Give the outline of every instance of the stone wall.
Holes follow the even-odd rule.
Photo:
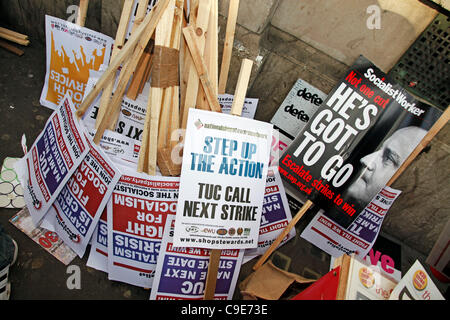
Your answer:
[[[254,63],[247,97],[260,98],[256,119],[269,121],[297,79],[301,78],[327,94],[338,81],[349,66],[361,53],[387,72],[435,17],[438,12],[417,0],[241,0],[240,4],[229,78],[226,91],[233,94],[242,58],[251,58]],[[421,154],[392,187],[402,189],[403,193],[391,209],[383,227],[384,232],[425,254],[429,252],[448,219],[450,210],[450,187],[448,183],[450,174],[450,125],[447,125],[431,143],[427,151]],[[43,28],[44,15],[48,14],[62,18],[68,19],[67,7],[78,2],[67,0],[48,1],[44,0],[2,0],[0,4],[0,17],[4,23],[41,41],[45,41]],[[119,19],[123,0],[90,0],[86,26],[114,37]],[[219,58],[223,45],[229,0],[219,0]],[[448,7],[448,1],[434,1],[443,5]]]

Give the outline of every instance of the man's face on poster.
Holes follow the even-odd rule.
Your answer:
[[[363,157],[360,161],[363,167],[359,177],[347,190],[347,194],[362,203],[369,203],[377,193],[381,190],[426,134],[425,130],[418,127],[411,126],[397,130],[385,141],[380,149]]]

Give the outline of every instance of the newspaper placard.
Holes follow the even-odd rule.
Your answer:
[[[258,247],[255,249],[247,249],[245,252],[245,256],[252,255],[262,255],[264,253],[292,219],[292,217],[288,202],[279,172],[277,167],[270,167],[266,182],[266,187],[263,205],[261,220],[258,243]],[[280,244],[280,246],[296,236],[296,232],[294,227],[283,240]]]
[[[151,287],[163,233],[165,222],[168,216],[176,213],[179,183],[179,177],[149,176],[141,173],[125,171],[117,184],[108,204],[108,272],[110,280],[116,280],[147,288]]]
[[[120,171],[111,162],[101,149],[101,148],[88,141],[90,150],[83,161],[71,177],[66,185],[61,192],[45,217],[53,220],[53,225],[56,233],[82,258],[87,246],[96,227],[101,214],[105,208],[108,201],[121,175]]]
[[[54,109],[58,106],[65,95],[69,94],[74,104],[75,108],[78,108],[82,102],[85,89],[89,76],[89,70],[98,70],[102,64],[108,65],[110,57],[112,45],[114,41],[112,38],[100,33],[64,20],[47,15],[45,17],[46,43],[46,71],[45,82],[40,99],[40,103],[45,106]]]
[[[107,214],[107,210],[106,206],[101,215],[91,239],[91,247],[87,263],[87,266],[91,267],[104,272],[108,272],[108,252],[107,241],[108,237]]]
[[[24,198],[34,223],[37,227],[58,195],[89,151],[89,146],[84,135],[84,128],[78,121],[74,113],[75,109],[69,96],[66,95],[59,106],[52,114],[49,118],[42,132],[37,138],[27,154],[15,164],[15,168],[24,191]]]
[[[420,262],[417,260],[411,267],[408,271],[403,277],[394,289],[389,298],[389,300],[445,300],[445,299],[428,274],[425,269]]]
[[[158,257],[158,261],[153,286],[151,291],[150,300],[202,300],[208,271],[210,250],[201,248],[185,247],[175,247],[173,244],[173,239],[175,220],[175,216],[170,216],[166,221],[160,255]],[[243,250],[233,250],[230,249],[222,251],[220,260],[214,299],[219,300],[231,300],[233,295],[238,277],[243,256]]]
[[[10,222],[53,256],[65,265],[68,265],[76,257],[76,253],[60,239],[56,233],[41,227],[35,227],[27,207],[26,207],[21,210],[9,220]]]
[[[334,257],[338,257],[345,253],[349,255],[355,252],[360,258],[364,258],[369,252],[376,240],[382,225],[383,220],[394,201],[400,195],[401,191],[385,186],[358,216],[350,226],[346,228],[340,225],[326,216],[323,210],[320,210],[304,230],[301,235],[301,237],[312,243],[329,254]]]
[[[175,226],[174,246],[188,246],[216,249],[235,249],[256,248],[257,246],[268,165],[272,132],[272,124],[229,115],[194,109],[190,109],[188,118],[183,157],[183,163],[180,180],[180,195]]]
[[[441,115],[441,111],[416,99],[403,88],[364,57],[360,56],[328,96],[321,106],[292,143],[279,161],[280,173],[286,183],[285,187],[311,201],[317,206],[325,210],[326,216],[344,227],[350,226],[357,216],[386,184]]]

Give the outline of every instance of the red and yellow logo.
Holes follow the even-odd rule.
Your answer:
[[[370,288],[374,285],[375,281],[375,277],[373,272],[371,269],[364,267],[359,270],[359,277],[360,281],[366,288]]]
[[[427,277],[426,273],[422,270],[418,270],[414,273],[412,281],[415,288],[420,291],[425,289],[427,285]]]

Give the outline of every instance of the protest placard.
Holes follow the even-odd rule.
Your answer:
[[[84,92],[89,76],[89,70],[98,70],[102,64],[108,64],[111,52],[111,47],[113,43],[113,39],[103,34],[58,18],[46,15],[45,20],[46,44],[46,73],[44,86],[41,94],[40,101],[41,104],[52,109],[56,108],[66,94],[72,98],[75,108],[79,107],[83,99]]]
[[[321,91],[302,79],[298,79],[295,83],[270,121],[282,134],[292,141],[300,133],[307,123],[320,108],[321,104],[326,98],[326,94]]]
[[[120,171],[116,167],[99,147],[93,144],[87,139],[89,146],[89,152],[60,193],[46,215],[45,219],[50,219],[56,232],[60,237],[68,245],[81,257],[83,256],[87,246],[96,227],[99,219],[121,175]]]
[[[179,178],[175,177],[151,176],[145,174],[125,170],[114,190],[107,207],[108,245],[108,278],[147,288],[151,287],[163,233],[165,222],[168,216],[176,213],[179,183]]]
[[[74,112],[75,110],[68,93],[61,102],[59,106],[50,116],[42,132],[36,139],[29,151],[24,157],[15,164],[15,168],[24,191],[24,197],[31,216],[36,226],[38,225],[54,201],[89,151],[89,146],[84,135],[84,128],[75,116]]]
[[[403,163],[409,164],[417,149],[429,142],[425,137],[433,138],[427,132],[435,134],[439,129],[433,125],[441,122],[441,111],[416,99],[364,57],[360,56],[324,101],[321,108],[307,124],[279,160],[279,171],[286,184],[286,189],[305,203],[273,245],[260,259],[253,268],[258,269],[268,257],[284,235],[314,204],[323,209],[326,216],[346,229],[356,218],[355,213],[360,212],[389,181],[399,169],[404,170]],[[427,142],[421,144],[422,139]]]
[[[361,55],[324,101],[321,108],[308,123],[280,159],[279,163],[281,176],[286,182],[286,188],[291,188],[296,193],[310,200],[326,211],[325,215],[347,228],[372,199],[384,186],[422,139],[438,118],[442,112],[416,99]]]
[[[307,240],[334,257],[338,257],[344,254],[349,254],[356,253],[360,258],[364,258],[369,252],[376,240],[382,225],[382,223],[390,207],[398,196],[401,194],[401,191],[388,187],[384,187],[358,216],[350,226],[344,227],[326,216],[324,211],[320,210],[302,232],[301,237]]]
[[[229,115],[215,113],[207,111],[192,109],[189,113],[184,149],[182,170],[180,180],[180,195],[175,226],[174,245],[217,249],[238,248],[256,248],[259,230],[269,157],[272,131],[271,124]]]
[[[210,250],[201,248],[187,247],[174,247],[173,242],[175,216],[169,216],[166,221],[162,243],[155,274],[154,281],[150,296],[150,300],[202,300],[208,270]],[[219,264],[219,268],[214,299],[223,300],[230,300],[232,298],[238,277],[243,256],[243,250],[233,250],[222,250]]]
[[[252,255],[259,255],[264,253],[278,236],[292,218],[283,184],[277,167],[270,167],[266,182],[266,186],[262,211],[261,221],[258,242],[258,247],[255,249],[246,249],[245,256]],[[282,244],[295,237],[296,232],[294,228],[289,233],[285,239],[283,239]]]
[[[420,262],[417,259],[414,264],[410,268],[395,287],[390,295],[389,300],[445,300],[441,293],[434,283],[432,279],[428,274]]]

